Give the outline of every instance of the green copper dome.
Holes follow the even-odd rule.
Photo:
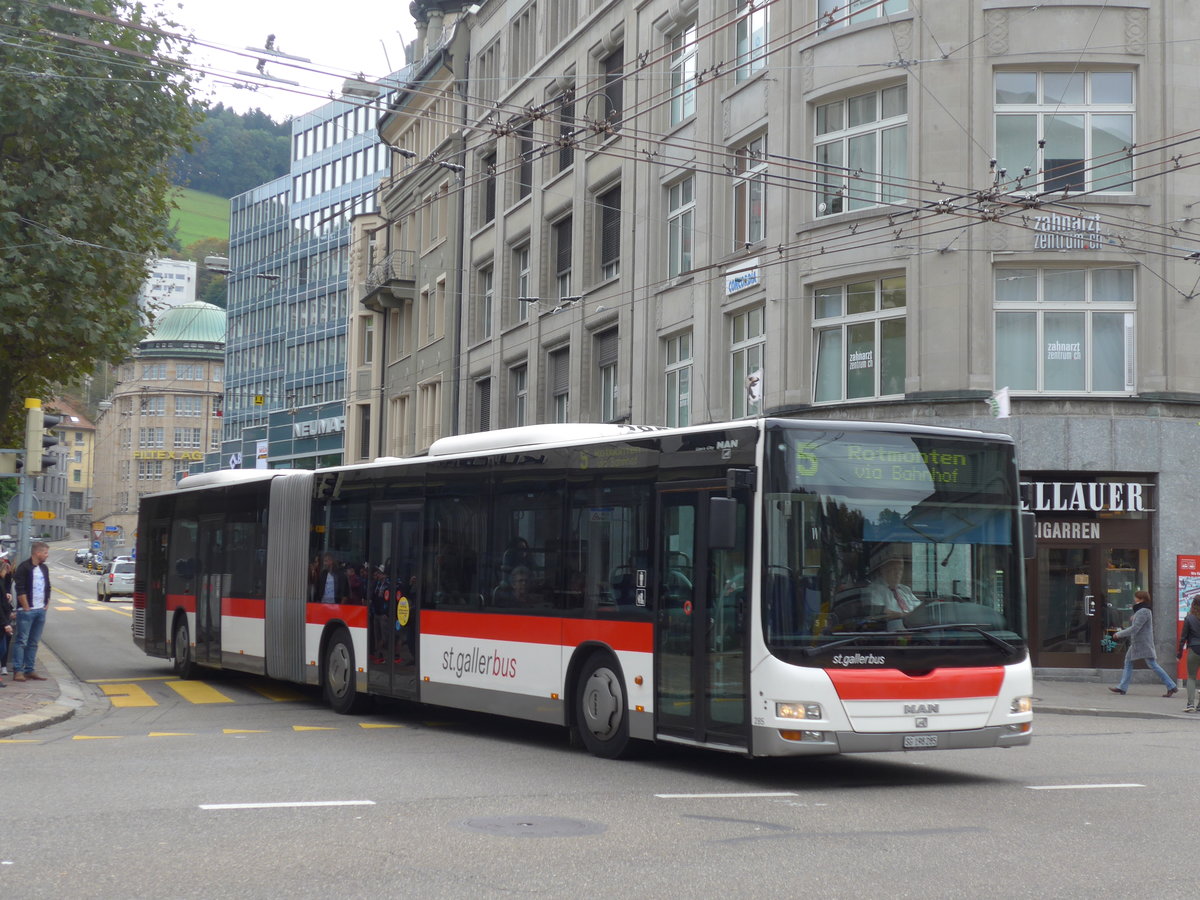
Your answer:
[[[226,311],[212,304],[197,301],[169,308],[158,315],[150,333],[138,346],[138,356],[196,356],[212,358],[223,358],[226,329]]]

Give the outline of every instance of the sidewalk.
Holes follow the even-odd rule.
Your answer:
[[[0,738],[33,730],[69,719],[83,703],[83,693],[81,687],[53,652],[43,643],[38,649],[37,671],[47,677],[45,681],[12,682],[12,674],[2,676],[5,687],[0,689]]]
[[[1159,682],[1134,681],[1127,695],[1118,695],[1107,690],[1116,680],[1079,680],[1080,676],[1069,677],[1050,670],[1034,678],[1034,713],[1102,716],[1109,717],[1178,719],[1200,723],[1200,714],[1184,714],[1185,688],[1170,699],[1162,698],[1163,688]],[[69,719],[84,703],[83,690],[59,659],[43,644],[38,651],[38,671],[47,676],[47,681],[13,683],[10,675],[2,677],[7,687],[0,689],[0,738],[33,730]]]

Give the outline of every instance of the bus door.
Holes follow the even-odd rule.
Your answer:
[[[657,587],[657,649],[656,698],[658,733],[690,741],[748,747],[746,680],[746,660],[748,604],[746,563],[746,501],[738,499],[736,547],[718,550],[708,548],[709,498],[725,495],[726,483],[714,483],[658,486],[656,579]]]
[[[417,694],[418,599],[420,588],[417,578],[421,556],[420,542],[422,515],[421,506],[388,504],[373,507],[371,515],[370,585],[368,589],[369,625],[368,644],[370,684],[373,691],[402,698],[416,698]]]
[[[197,537],[197,554],[195,658],[197,662],[219,665],[221,661],[221,603],[228,581],[224,542],[225,535],[223,515],[206,515],[199,518]]]

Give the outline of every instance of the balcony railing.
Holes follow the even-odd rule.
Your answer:
[[[415,269],[416,254],[412,251],[397,250],[390,253],[380,262],[370,268],[359,301],[369,308],[379,311],[397,305],[398,301],[415,299],[416,280]]]

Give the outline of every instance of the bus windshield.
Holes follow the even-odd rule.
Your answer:
[[[764,632],[772,653],[794,663],[819,666],[880,664],[872,649],[887,648],[889,665],[902,658],[907,668],[980,663],[980,654],[997,662],[1015,662],[1025,654],[1019,545],[1017,479],[1011,444],[923,434],[841,430],[809,431],[779,425],[768,434],[764,537],[766,569],[762,588]]]

